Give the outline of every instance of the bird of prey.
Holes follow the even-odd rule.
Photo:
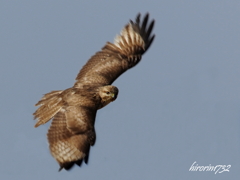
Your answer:
[[[116,99],[118,95],[118,88],[111,85],[120,75],[140,62],[142,56],[148,49],[156,36],[151,34],[154,26],[154,19],[148,24],[149,14],[145,15],[141,22],[141,15],[138,14],[134,23],[132,19],[122,30],[120,34],[115,37],[114,43],[107,42],[100,52],[98,52],[90,58],[77,75],[75,84],[72,87],[65,90],[61,90],[53,91],[44,95],[36,105],[40,107],[34,113],[34,119],[37,119],[36,127],[46,123],[52,119],[52,122],[47,134],[47,137],[51,154],[60,165],[59,171],[62,169],[68,170],[72,168],[74,164],[80,166],[83,160],[87,165],[89,154],[90,146],[93,146],[95,142],[96,136],[94,125],[97,111]]]

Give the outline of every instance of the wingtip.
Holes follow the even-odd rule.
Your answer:
[[[59,172],[64,168],[60,166],[60,167],[58,171]]]

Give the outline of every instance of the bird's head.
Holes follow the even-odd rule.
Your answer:
[[[118,88],[114,86],[108,85],[106,86],[104,86],[99,89],[99,96],[101,97],[102,103],[102,107],[106,106],[106,105],[115,100],[116,100],[116,99],[118,95]]]

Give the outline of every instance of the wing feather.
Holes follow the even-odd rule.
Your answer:
[[[151,44],[155,36],[151,34],[154,24],[154,20],[151,21],[149,27],[148,24],[149,15],[147,14],[144,16],[142,24],[140,20],[141,15],[138,14],[135,22],[131,21],[123,28],[120,34],[116,36],[113,44],[108,41],[102,49],[102,51],[98,52],[93,56],[90,59],[83,67],[80,71],[76,78],[76,82],[74,87],[78,88],[86,84],[98,84],[103,86],[111,84],[123,73],[127,70],[138,64],[141,59],[141,57],[147,50]]]
[[[71,169],[74,164],[76,164],[80,166],[83,160],[87,163],[89,154],[90,146],[94,145],[96,137],[94,127],[94,123],[96,112],[86,108],[82,107],[73,106],[73,107],[70,106],[65,109],[58,112],[53,119],[47,135],[49,144],[50,151],[53,157],[56,159],[60,166],[60,170],[63,168],[67,170]]]

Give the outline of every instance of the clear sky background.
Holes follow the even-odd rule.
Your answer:
[[[112,1],[108,0],[98,1],[65,1],[59,0],[51,1],[1,0],[0,5],[0,93],[0,112],[1,116],[0,137],[1,146],[0,151],[0,179],[11,180],[38,180],[49,179],[54,180],[79,179],[90,180],[95,179],[118,180],[194,179],[198,180],[207,179],[239,179],[240,159],[240,25],[240,1],[206,0],[200,1],[184,0],[180,1],[176,0],[143,1],[131,0]],[[156,38],[150,49],[143,57],[141,63],[121,76],[113,84],[119,88],[120,92],[117,100],[98,112],[96,122],[97,141],[91,152],[88,166],[83,164],[81,168],[75,167],[69,172],[64,170],[58,172],[59,166],[49,153],[46,135],[50,123],[34,128],[35,123],[32,114],[37,108],[33,106],[44,94],[54,90],[62,90],[72,86],[80,69],[92,55],[103,47],[106,41],[112,42],[115,36],[130,19],[134,19],[138,12],[144,13],[149,11],[150,17],[156,20],[154,31]],[[195,161],[202,166],[231,165],[230,172],[217,173],[211,172],[190,172],[189,168]]]

